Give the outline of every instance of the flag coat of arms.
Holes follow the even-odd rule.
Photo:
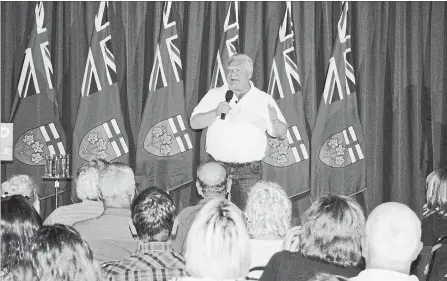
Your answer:
[[[193,143],[191,131],[185,111],[184,88],[182,62],[180,50],[182,50],[181,23],[175,2],[168,1],[164,3],[163,18],[159,40],[156,49],[155,57],[149,83],[149,91],[138,136],[137,147],[137,174],[145,178],[149,185],[156,185],[171,190],[192,181],[193,163]]]
[[[115,62],[112,47],[112,40],[110,30],[110,23],[108,19],[107,10],[108,6],[107,2],[101,1],[95,19],[92,38],[86,61],[86,65],[82,82],[81,97],[73,135],[73,173],[75,174],[78,168],[84,163],[93,159],[103,159],[107,161],[118,161],[129,164],[129,146],[127,133],[124,126],[123,115],[121,109]]]
[[[344,2],[341,16],[338,25],[338,32],[330,60],[323,95],[312,134],[311,145],[311,194],[314,199],[330,193],[344,194],[349,196],[365,190],[365,163],[363,134],[358,114],[354,69],[352,65],[350,26],[348,2]]]
[[[13,138],[13,164],[5,164],[7,178],[14,174],[28,174],[35,180],[39,187],[38,193],[40,197],[54,194],[54,183],[41,181],[44,175],[45,155],[66,154],[66,143],[65,134],[60,122],[60,116],[52,77],[53,71],[49,48],[49,40],[44,18],[44,4],[40,1],[35,7],[35,23],[31,32],[28,45],[26,50],[18,84],[17,93],[14,100],[14,106],[9,120],[14,123]],[[61,181],[60,189],[65,189],[66,183]]]
[[[239,1],[230,1],[228,6],[223,27],[223,32],[218,50],[216,55],[210,87],[210,89],[220,87],[227,84],[226,76],[229,58],[235,54],[240,53],[239,34],[239,19],[238,15],[239,9]],[[207,161],[207,156],[205,149],[207,128],[203,130],[201,137],[201,145],[200,156],[202,161]]]
[[[263,159],[264,167],[263,178],[266,180],[273,179],[284,188],[290,197],[300,194],[309,190],[309,160],[310,156],[309,145],[305,124],[303,101],[301,90],[301,83],[298,68],[297,57],[294,39],[294,30],[293,26],[291,2],[286,2],[286,9],[282,23],[279,29],[279,33],[273,61],[270,73],[268,89],[267,93],[271,95],[276,101],[288,124],[287,136],[284,140],[268,137],[268,142],[265,159]]]

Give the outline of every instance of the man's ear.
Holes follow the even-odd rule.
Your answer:
[[[412,261],[413,261],[417,258],[421,251],[423,247],[423,242],[419,241],[414,253],[413,252]]]
[[[361,249],[362,256],[366,259],[369,250],[368,247],[365,237],[363,236],[361,239],[361,245],[362,251]]]
[[[196,184],[196,186],[198,194],[203,197],[204,197],[202,189],[202,187],[197,179]]]

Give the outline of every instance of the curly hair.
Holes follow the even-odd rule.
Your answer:
[[[38,280],[53,281],[69,281],[73,280],[80,281],[98,281],[103,280],[100,268],[93,259],[93,254],[87,242],[81,238],[80,234],[72,227],[60,224],[56,224],[48,226],[43,226],[38,232],[32,244],[31,253],[31,257],[35,274]]]
[[[277,234],[282,237],[284,237],[290,228],[290,225],[292,213],[292,206],[291,202],[288,198],[286,192],[277,184],[273,182],[258,181],[251,189],[248,195],[247,204],[245,210],[245,217],[249,234],[253,237],[268,234]]]
[[[131,206],[132,220],[139,238],[140,239],[148,241],[165,241],[169,240],[173,226],[176,209],[175,205],[171,197],[167,193],[156,187],[153,186],[146,189],[137,196]]]
[[[41,211],[37,208],[39,200],[37,193],[38,186],[34,179],[28,175],[24,174],[17,174],[11,176],[7,181],[7,185],[4,186],[7,188],[3,188],[2,192],[3,192],[2,196],[15,195],[19,194],[25,196],[33,206],[34,206],[38,212]]]
[[[365,217],[361,206],[353,199],[349,197],[337,195],[330,195],[321,198],[314,202],[308,210],[304,214],[302,218],[302,231],[300,235],[300,252],[308,258],[319,260],[344,267],[354,267],[361,261],[361,240],[364,234],[365,226]]]
[[[447,168],[442,168],[434,171],[427,176],[426,181],[426,200],[427,202],[426,207],[428,211],[435,212],[440,212],[447,211]]]
[[[25,256],[30,251],[31,243],[37,231],[42,225],[42,220],[40,216],[27,199],[21,195],[13,195],[1,199],[1,218],[0,222],[1,242],[1,267],[3,272],[7,274],[19,269],[23,264]]]
[[[101,173],[106,170],[109,164],[108,162],[100,159],[94,159],[89,162],[83,165],[79,168],[77,172],[76,191],[77,197],[81,200],[95,200],[99,199],[99,193],[98,186],[99,178]]]
[[[308,280],[309,281],[347,281],[350,279],[346,279],[348,278],[342,276],[329,274],[325,273],[318,273],[313,277]]]
[[[187,271],[194,277],[216,279],[235,279],[247,276],[250,266],[250,251],[249,236],[243,219],[241,210],[235,205],[229,201],[223,198],[217,198],[208,202],[199,212],[191,226],[187,237],[185,258]]]

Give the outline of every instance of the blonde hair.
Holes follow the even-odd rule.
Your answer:
[[[430,211],[434,211],[441,212],[447,210],[447,168],[442,168],[434,171],[427,176],[426,181],[426,191],[427,209]]]
[[[2,183],[2,196],[11,195],[22,195],[26,197],[36,210],[40,214],[40,201],[37,192],[38,185],[30,175],[22,174],[12,175],[4,186]]]
[[[273,182],[258,181],[251,189],[248,195],[247,204],[245,210],[245,217],[249,234],[253,237],[268,234],[277,234],[282,237],[286,235],[287,232],[290,228],[290,224],[292,212],[292,206],[291,202],[288,198],[286,192],[277,184]]]
[[[250,265],[250,257],[249,238],[243,218],[241,210],[235,205],[229,201],[223,198],[216,198],[207,203],[200,211],[192,224],[187,237],[187,243],[185,256],[186,262],[186,268],[189,274],[194,277],[217,279],[235,279],[247,276]]]
[[[252,75],[253,71],[253,64],[252,60],[248,55],[244,54],[237,54],[237,53],[235,54],[229,58],[228,63],[228,67],[233,61],[237,60],[244,61],[246,66],[246,70],[250,73],[250,77]]]
[[[127,165],[123,163],[119,162],[115,162],[110,164],[104,172],[100,175],[99,184],[99,188],[100,194],[102,199],[122,199],[134,195],[135,189],[135,182],[133,170]]]
[[[79,168],[77,174],[76,191],[77,197],[81,200],[96,200],[99,198],[98,181],[99,183],[100,174],[108,167],[108,163],[103,160],[94,159]]]
[[[330,195],[321,198],[314,202],[302,217],[302,231],[300,237],[300,252],[308,258],[319,260],[344,267],[353,267],[357,265],[361,259],[361,240],[364,234],[365,228],[365,217],[361,206],[353,199],[349,197],[336,195]]]

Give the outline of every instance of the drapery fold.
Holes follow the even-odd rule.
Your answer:
[[[356,77],[359,114],[365,140],[366,178],[367,188],[365,199],[368,210],[385,201],[399,201],[409,205],[418,212],[424,201],[424,177],[434,169],[447,164],[447,4],[443,2],[351,2],[352,20],[352,52]],[[111,27],[118,78],[122,110],[129,133],[130,164],[135,165],[136,142],[149,87],[150,74],[162,18],[163,2],[109,2]],[[82,77],[98,2],[44,2],[47,13],[45,20],[50,38],[55,90],[67,139],[67,147],[72,147],[72,138],[80,97]],[[341,11],[341,2],[292,2],[297,58],[301,78],[306,125],[309,135],[314,124],[322,94],[337,24]],[[225,2],[179,2],[179,12],[182,19],[185,47],[181,52],[184,64],[185,100],[186,115],[190,113],[209,88],[215,55],[219,46],[225,14]],[[249,55],[254,61],[253,81],[256,86],[266,91],[277,35],[286,2],[241,2],[239,13],[241,50]],[[5,123],[10,115],[26,47],[32,25],[35,2],[1,2],[1,120]],[[174,195],[182,208],[196,199],[188,184]],[[303,197],[295,207],[295,214],[302,212],[308,204],[308,197]],[[200,132],[196,132],[196,144],[200,137]]]

